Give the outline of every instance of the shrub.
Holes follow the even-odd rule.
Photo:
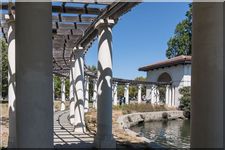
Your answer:
[[[184,115],[186,118],[190,118],[191,114],[191,87],[184,87],[180,89],[179,90],[179,91],[182,96],[179,100],[180,100],[180,104],[179,108],[184,111]]]
[[[144,104],[133,104],[118,106],[114,106],[113,109],[116,110],[122,110],[123,114],[127,114],[137,112],[150,112],[159,111],[163,111],[168,110],[163,106],[165,105],[155,105],[143,103]]]

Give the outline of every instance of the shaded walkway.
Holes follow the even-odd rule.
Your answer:
[[[55,148],[93,148],[93,146],[94,136],[90,134],[86,133],[87,134],[74,134],[73,130],[73,126],[68,122],[69,111],[67,110],[68,111],[63,111],[55,112],[54,117],[54,142]]]

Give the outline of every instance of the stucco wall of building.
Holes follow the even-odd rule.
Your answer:
[[[169,67],[161,68],[152,70],[147,72],[147,81],[153,82],[157,82],[160,75],[164,73],[168,73],[170,76],[172,80],[172,82],[171,89],[172,87],[171,94],[173,95],[173,99],[174,99],[172,102],[173,106],[178,107],[180,103],[179,100],[179,99],[181,96],[180,92],[179,94],[179,89],[185,86],[191,86],[191,64],[187,64],[183,65],[177,65]],[[152,99],[152,94],[151,96],[152,90],[152,86],[148,86],[147,88],[146,86],[146,98],[148,99]]]

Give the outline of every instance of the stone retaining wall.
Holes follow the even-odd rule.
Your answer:
[[[117,121],[120,125],[121,129],[122,127],[124,131],[131,136],[133,136],[137,138],[146,143],[148,143],[148,147],[151,148],[165,148],[158,144],[153,141],[150,140],[144,137],[142,137],[137,133],[129,129],[131,127],[143,122],[160,121],[164,120],[163,117],[163,113],[167,113],[168,119],[169,120],[181,119],[185,119],[184,114],[183,116],[183,111],[161,111],[157,112],[152,112],[140,113],[136,113],[124,115],[119,117]]]
[[[172,120],[180,118],[184,119],[185,117],[183,115],[183,111],[161,111],[157,112],[153,112],[139,113],[135,113],[129,114],[122,116],[119,117],[117,121],[124,129],[129,128],[138,124],[142,122],[159,121],[163,120],[163,116],[162,118],[163,113],[167,113],[168,115],[168,120]]]

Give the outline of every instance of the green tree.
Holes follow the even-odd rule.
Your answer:
[[[146,77],[140,76],[141,77],[137,77],[133,80],[142,81],[146,81]]]
[[[66,93],[64,94],[66,94],[66,98],[69,98],[69,92],[70,84],[69,79],[66,79],[65,82],[66,85],[65,86]]]
[[[141,77],[136,77],[135,80],[140,81],[147,81],[146,77],[140,76]],[[146,91],[146,86],[142,86],[142,95],[145,95]]]
[[[191,40],[192,42],[192,4],[189,4],[189,9],[186,13],[186,18],[179,23],[178,24],[176,27],[175,32],[173,37],[171,37],[167,44],[168,45],[168,49],[166,51],[166,55],[168,59],[181,55],[191,55],[192,44]]]
[[[132,97],[130,98],[137,97],[138,91],[138,90],[137,86],[130,86],[129,89],[129,96]]]
[[[0,45],[2,52],[2,61],[1,59],[2,63],[2,97],[5,98],[7,97],[8,93],[8,52],[7,50],[8,46],[5,41],[4,39],[0,39],[0,43],[1,41]]]
[[[118,85],[118,89],[117,87],[118,93],[118,97],[123,97],[124,95],[124,87],[126,86],[122,85]]]
[[[61,77],[54,75],[53,76],[54,84],[54,88],[55,92],[54,95],[55,93],[55,98],[61,98]],[[65,80],[65,91],[66,93],[65,94],[67,99],[69,96],[69,87],[70,85],[69,80],[67,77]]]
[[[54,90],[55,94],[54,92],[55,98],[60,98],[61,96],[61,81],[59,76],[54,75],[53,77],[54,83]]]

